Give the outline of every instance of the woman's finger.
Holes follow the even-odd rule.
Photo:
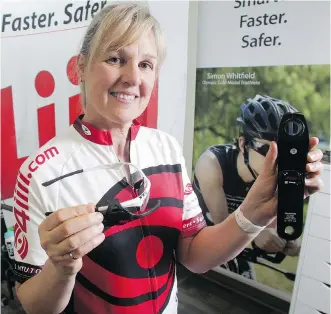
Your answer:
[[[83,230],[99,224],[103,221],[104,217],[101,213],[97,212],[87,214],[83,215],[73,218],[67,220],[57,227],[48,233],[48,238],[52,240],[50,241],[55,244],[61,242],[65,239]]]
[[[101,244],[104,240],[105,239],[105,235],[106,234],[102,233],[93,238],[89,241],[84,244],[77,249],[71,252],[72,254],[75,258],[79,258],[84,256],[90,252],[95,248]]]
[[[322,171],[324,167],[324,164],[320,161],[317,161],[309,163],[306,165],[306,171],[311,172],[315,172]]]
[[[314,149],[319,143],[319,139],[316,137],[310,137],[309,140],[309,151],[315,150]]]
[[[76,217],[90,213],[93,213],[95,210],[95,206],[92,204],[88,204],[86,205],[80,205],[68,208],[63,208],[58,210],[45,219],[40,226],[40,230],[43,231],[50,231],[61,225],[64,222],[72,218]]]
[[[79,248],[101,233],[103,232],[104,226],[102,223],[99,223],[81,231],[67,238],[63,241],[62,242],[52,246],[47,253],[50,255],[48,256],[53,256],[57,255],[58,256],[67,254]]]

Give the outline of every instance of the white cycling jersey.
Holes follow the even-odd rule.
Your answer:
[[[135,314],[164,313],[172,314],[177,312],[177,292],[175,252],[179,238],[194,236],[206,225],[197,199],[187,174],[183,156],[178,142],[171,136],[161,131],[144,127],[135,122],[130,129],[130,161],[141,169],[151,182],[150,199],[147,208],[153,207],[158,200],[162,205],[150,215],[121,225],[116,225],[104,230],[106,238],[102,244],[83,257],[83,267],[77,275],[75,287],[69,304],[65,312],[82,314],[125,313]],[[127,184],[111,170],[102,170],[79,173],[69,177],[63,178],[48,186],[44,186],[43,183],[79,169],[114,163],[118,161],[112,145],[112,138],[109,131],[97,129],[82,120],[81,115],[64,135],[56,137],[39,149],[35,155],[28,158],[20,169],[17,179],[14,198],[15,234],[15,273],[17,280],[21,283],[39,273],[48,257],[40,244],[38,226],[46,218],[45,213],[81,204],[93,203],[100,206],[107,205],[107,201],[116,198],[121,202],[136,197],[130,185]]]

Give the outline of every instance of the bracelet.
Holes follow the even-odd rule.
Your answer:
[[[239,206],[234,212],[235,217],[238,225],[244,232],[249,233],[258,233],[262,231],[265,227],[266,226],[258,226],[254,224],[244,216]]]

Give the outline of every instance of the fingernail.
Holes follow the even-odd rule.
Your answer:
[[[314,159],[315,155],[315,153],[313,152],[309,152],[308,155],[310,159]]]

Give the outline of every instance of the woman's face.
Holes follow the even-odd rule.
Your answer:
[[[132,120],[140,116],[148,104],[156,80],[157,58],[157,49],[154,36],[151,32],[131,45],[125,47],[119,51],[108,51],[102,60],[94,63],[89,72],[84,71],[82,78],[85,82],[86,98],[85,119],[101,128],[106,128],[110,125],[122,125],[131,124]]]

